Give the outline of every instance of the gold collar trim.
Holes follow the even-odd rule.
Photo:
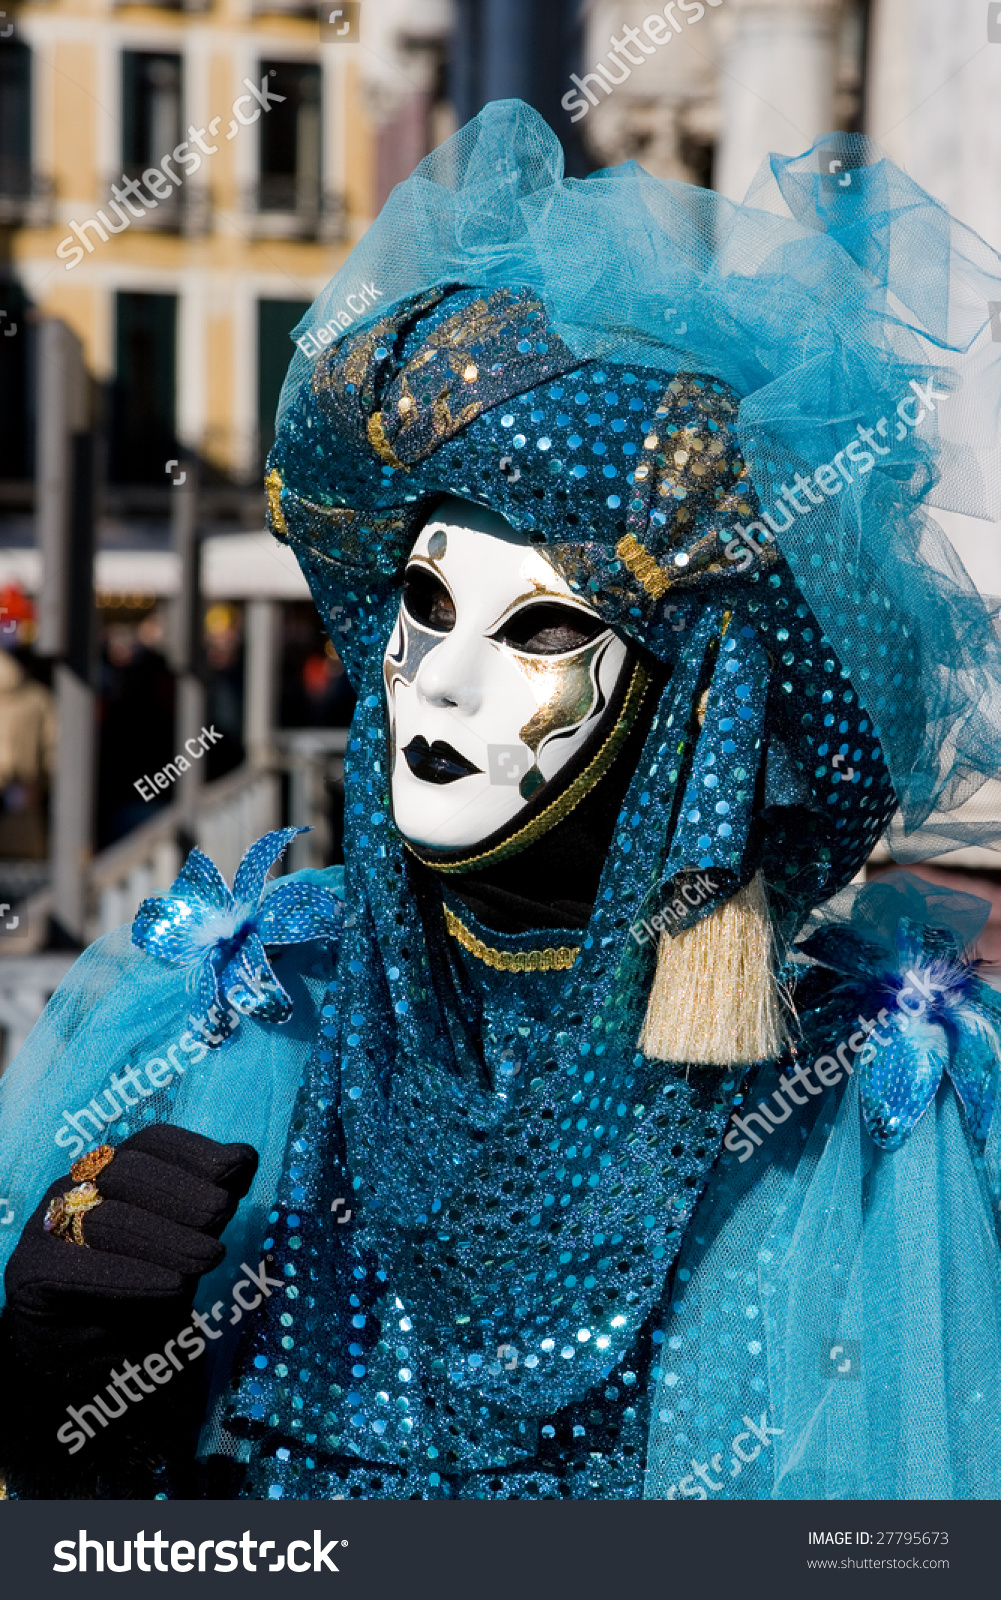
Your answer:
[[[589,764],[557,799],[510,837],[491,849],[478,855],[460,860],[425,861],[433,870],[445,874],[455,874],[488,867],[504,860],[526,848],[566,818],[595,786],[612,765],[635,722],[650,680],[644,668],[637,662],[634,667],[622,709],[614,727]],[[408,850],[419,859],[425,860],[418,849],[405,841]]]
[[[467,952],[494,969],[509,972],[568,970],[573,967],[580,953],[580,947],[559,947],[517,952],[502,951],[487,945],[473,934],[466,926],[447,906],[443,906],[447,930]]]

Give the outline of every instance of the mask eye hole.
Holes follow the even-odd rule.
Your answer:
[[[551,655],[567,653],[581,648],[606,630],[606,624],[601,620],[575,608],[554,603],[536,603],[522,608],[506,620],[492,638],[526,654]]]
[[[403,604],[409,616],[418,624],[430,630],[445,634],[454,628],[456,620],[455,604],[445,585],[424,566],[414,565],[407,568],[403,589]]]

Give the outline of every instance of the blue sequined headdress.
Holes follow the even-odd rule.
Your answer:
[[[864,139],[840,135],[848,184],[833,182],[820,152],[772,163],[743,207],[687,185],[657,182],[633,163],[580,180],[563,180],[561,150],[545,123],[520,102],[496,103],[417,168],[305,317],[283,395],[268,481],[273,531],[292,543],[351,675],[361,685],[386,630],[413,535],[441,493],[478,499],[542,542],[565,575],[614,625],[670,664],[705,614],[744,613],[729,635],[762,743],[749,755],[780,804],[797,803],[831,825],[811,827],[811,850],[841,856],[837,868],[802,879],[796,910],[850,878],[886,821],[888,769],[899,814],[893,835],[900,858],[990,837],[991,828],[967,804],[993,769],[1001,724],[1001,665],[993,618],[925,505],[989,515],[998,505],[997,469],[989,446],[999,363],[988,361],[988,299],[999,262]],[[699,818],[673,856],[740,869],[744,841]],[[718,676],[711,740],[735,711]]]

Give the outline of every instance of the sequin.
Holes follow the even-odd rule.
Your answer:
[[[670,1269],[715,1162],[740,1082],[736,1074],[647,1061],[636,1049],[652,964],[628,934],[657,869],[721,871],[725,888],[760,866],[779,926],[791,937],[807,909],[853,876],[895,804],[866,706],[846,701],[839,741],[859,752],[857,785],[816,775],[822,695],[843,692],[838,659],[773,545],[742,575],[725,556],[735,523],[758,507],[734,437],[737,396],[708,376],[597,369],[576,359],[546,325],[544,306],[529,290],[431,290],[328,350],[284,420],[274,455],[285,527],[360,696],[345,763],[345,845],[350,913],[343,918],[336,980],[323,1003],[330,1037],[317,1042],[299,1099],[271,1232],[277,1273],[295,1265],[298,1297],[275,1296],[252,1323],[229,1427],[250,1443],[249,1494],[280,1497],[637,1498]],[[424,876],[418,902],[387,797],[381,655],[397,616],[399,576],[427,507],[443,491],[475,497],[538,537],[570,584],[628,637],[639,640],[670,673],[624,803],[589,929],[504,936],[453,907],[469,939],[449,938],[440,880]],[[630,496],[605,494],[609,440],[617,461],[634,464]],[[905,673],[908,643],[887,633],[887,671]],[[555,473],[542,444],[566,438],[564,455],[587,455]],[[572,971],[526,959],[547,949],[574,951]],[[351,1221],[331,1223],[331,1197],[351,1195]],[[462,374],[474,363],[479,371],[474,404]],[[511,957],[495,966],[479,958],[479,947]]]
[[[133,924],[132,942],[164,962],[190,968],[197,978],[198,1003],[190,1018],[191,1027],[210,1044],[218,1045],[238,1026],[240,1014],[279,1023],[291,1016],[292,1004],[271,966],[264,946],[284,946],[332,936],[340,923],[341,904],[330,892],[314,884],[274,885],[268,894],[263,893],[267,873],[294,837],[307,829],[291,828],[266,834],[247,850],[238,868],[231,891],[210,859],[195,848],[166,895],[143,900]]]

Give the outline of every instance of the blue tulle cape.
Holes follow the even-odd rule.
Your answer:
[[[996,1404],[1001,1364],[1001,1258],[987,1194],[953,1088],[946,1084],[901,1151],[879,1151],[864,1129],[856,1079],[808,1130],[797,1120],[777,1129],[746,1169],[729,1156],[694,1221],[676,1274],[653,1399],[645,1497],[822,1500],[998,1499],[1001,1495],[1001,1412]],[[775,1072],[755,1085],[755,1101],[773,1091]],[[748,1431],[748,1416],[767,1437]]]
[[[171,1122],[222,1142],[245,1141],[257,1149],[261,1161],[253,1186],[223,1236],[227,1260],[200,1284],[198,1304],[210,1303],[230,1287],[244,1255],[266,1231],[263,1225],[281,1170],[290,1117],[301,1073],[317,1033],[320,1006],[333,969],[334,947],[330,942],[295,945],[273,959],[274,969],[293,1001],[293,1016],[284,1024],[260,1023],[244,1016],[232,1035],[218,1046],[197,1045],[189,1021],[195,999],[186,973],[134,947],[131,927],[120,928],[93,943],[71,969],[0,1082],[0,1196],[6,1196],[15,1217],[0,1233],[0,1268],[4,1268],[24,1223],[49,1185],[66,1172],[82,1147],[65,1116],[77,1117],[96,1098],[98,1109],[110,1115],[123,1096],[110,1089],[111,1078],[131,1066],[147,1094],[126,1079],[126,1093],[138,1103],[98,1132],[95,1116],[78,1120],[82,1132],[94,1131],[86,1149],[106,1140],[114,1144],[150,1121]],[[308,871],[279,882],[316,881],[340,895],[344,869],[335,867],[321,873]],[[155,1088],[145,1069],[150,1064],[163,1087]]]
[[[897,873],[845,891],[813,918],[800,949],[839,978],[822,1005],[805,1010],[803,1062],[818,1062],[806,1091],[772,1064],[752,1075],[741,1103],[743,1141],[732,1134],[689,1230],[666,1303],[659,1363],[653,1376],[646,1498],[877,1500],[1001,1499],[1001,1252],[997,1231],[1001,1118],[998,1107],[1001,995],[988,989],[961,952],[981,932],[990,907],[978,898]],[[886,1022],[866,1032],[885,1004]]]

